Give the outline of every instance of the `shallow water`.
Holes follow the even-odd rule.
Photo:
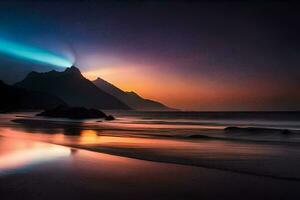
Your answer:
[[[228,126],[248,126],[268,128],[290,129],[295,130],[300,130],[300,112],[143,112],[134,111],[130,112],[117,112],[112,114],[117,115],[119,119],[123,120],[122,123],[127,124],[137,124],[160,125],[160,126],[167,125],[165,126],[171,125],[177,127],[185,128],[189,127],[200,128],[221,129]]]
[[[203,168],[170,164],[151,162],[115,156],[87,151],[23,139],[0,137],[0,189],[1,199],[88,199],[202,199],[298,199],[300,195],[299,189],[300,183],[296,181],[280,180],[266,178]]]
[[[133,113],[126,114],[122,113],[115,114],[118,120],[110,122],[99,122],[96,120],[79,120],[53,119],[38,117],[33,113],[14,113],[0,116],[1,121],[0,126],[0,135],[4,136],[29,140],[36,140],[56,144],[86,149],[93,151],[101,152],[146,160],[197,166],[234,172],[268,177],[277,179],[296,180],[300,180],[300,138],[298,133],[287,136],[272,133],[268,134],[245,133],[231,134],[225,133],[222,129],[211,126],[208,128],[198,127],[198,125],[168,125],[162,128],[160,124],[150,123],[133,123],[139,119],[154,118],[153,113],[145,113],[141,114]],[[285,116],[283,122],[297,125],[297,115],[293,112],[290,117]],[[189,117],[181,113],[179,118],[172,116],[170,120],[187,120]],[[184,137],[190,135],[203,135],[208,137],[200,138],[194,138]],[[268,116],[268,119],[279,120],[278,114],[272,117]],[[198,113],[193,113],[192,117],[201,120]],[[249,120],[249,113],[241,118]],[[159,118],[165,118],[167,114],[163,113]],[[216,120],[225,118],[222,114]],[[263,117],[259,116],[255,121]]]
[[[292,129],[296,133],[288,136],[270,133],[266,134],[248,133],[228,134],[223,131],[225,121],[233,126],[255,120],[266,126],[266,122],[259,117],[250,120],[248,114],[238,119],[234,116],[227,119],[222,115],[213,120],[211,114],[204,119],[194,113],[190,116],[180,113],[170,117],[165,113],[136,113],[115,113],[117,120],[109,122],[100,122],[96,120],[79,120],[53,119],[36,117],[34,112],[5,114],[0,115],[0,160],[0,193],[4,195],[5,199],[51,199],[55,198],[94,199],[103,197],[107,199],[124,199],[124,196],[133,196],[137,199],[194,199],[288,199],[295,199],[299,198],[300,177],[300,149],[299,136],[297,129]],[[278,117],[268,117],[268,127],[272,123],[289,125],[289,129],[298,127],[297,115],[293,114],[289,117],[285,116],[281,122]],[[208,136],[190,139],[189,135]],[[205,120],[211,121],[205,124]]]
[[[146,136],[151,137],[155,136],[181,138],[200,135],[214,138],[251,140],[260,141],[275,141],[293,143],[300,143],[300,112],[255,112],[251,113],[245,112],[235,112],[231,113],[217,112],[143,112],[116,112],[108,111],[109,114],[113,114],[117,119],[113,121],[107,121],[94,119],[84,120],[74,120],[54,118],[35,117],[35,113],[16,113],[0,115],[0,126],[11,126],[25,132],[36,133],[62,134],[69,135],[80,135],[82,130],[92,130],[100,134],[127,136]],[[293,134],[286,135],[280,134],[280,131],[274,132],[251,133],[247,132],[238,132],[233,134],[229,134],[223,129],[230,126],[243,127],[268,128],[278,130],[290,130]]]

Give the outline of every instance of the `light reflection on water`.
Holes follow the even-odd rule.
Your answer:
[[[8,139],[0,138],[0,175],[4,172],[8,172],[13,170],[22,168],[30,166],[35,164],[69,156],[71,151],[67,148],[61,146],[44,144],[39,142],[35,142],[23,140],[13,139]]]
[[[107,136],[100,135],[96,130],[81,130],[79,136],[72,136],[61,134],[53,134],[37,133],[33,134],[11,128],[0,128],[0,135],[22,139],[31,140],[35,140],[57,144],[73,146],[99,147],[120,148],[138,148],[159,149],[163,153],[162,151],[173,152],[187,156],[196,155],[207,155],[205,156],[213,155],[216,157],[220,157],[224,158],[233,157],[237,155],[241,158],[245,155],[247,159],[253,156],[258,157],[262,155],[271,155],[278,152],[273,149],[262,145],[244,144],[240,144],[235,142],[211,140],[197,141],[173,140],[165,139],[149,138],[129,137]]]
[[[41,130],[34,133],[28,132],[24,129],[13,127],[4,127],[0,129],[0,135],[16,140],[21,139],[29,142],[34,140],[63,145],[117,155],[126,156],[143,159],[154,159],[154,161],[174,162],[179,164],[196,165],[229,170],[258,174],[265,174],[277,177],[296,177],[300,179],[300,174],[299,170],[300,164],[300,148],[295,146],[291,147],[285,145],[277,145],[248,142],[240,142],[225,140],[181,140],[167,139],[149,138],[106,136],[95,130],[83,129],[79,130],[79,135],[65,135],[61,133],[53,134],[46,133]],[[7,169],[21,168],[32,165],[39,162],[44,162],[50,159],[57,159],[61,157],[76,154],[73,160],[78,159],[78,155],[84,154],[91,159],[90,166],[98,170],[98,165],[94,161],[99,158],[97,153],[93,154],[82,152],[77,153],[67,148],[59,147],[35,146],[29,143],[17,143],[13,146],[9,145],[2,145],[0,152],[4,157],[1,163],[8,163],[4,167]],[[113,164],[115,159],[119,162],[127,159],[121,159],[103,154],[101,157],[107,157],[106,160],[110,162],[109,167],[115,169],[118,165]],[[4,153],[9,150],[14,158],[10,159]],[[18,153],[19,148],[21,149]]]

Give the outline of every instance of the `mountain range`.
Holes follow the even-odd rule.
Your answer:
[[[138,110],[169,110],[171,109],[159,102],[147,99],[144,99],[134,92],[126,92],[122,90],[110,83],[98,77],[97,79],[92,82],[97,86],[97,87],[106,92],[112,95],[120,100],[132,108]]]
[[[47,72],[40,73],[38,72],[31,72],[26,76],[24,80],[20,81],[9,87],[13,88],[12,93],[16,89],[29,92],[36,95],[41,93],[45,97],[49,97],[49,101],[53,100],[52,105],[65,104],[71,106],[82,106],[88,108],[126,110],[130,109],[141,110],[166,110],[171,109],[166,106],[158,102],[143,98],[133,92],[125,92],[115,86],[104,80],[99,78],[94,81],[90,81],[83,76],[78,68],[73,66],[60,73],[54,70]],[[39,105],[35,107],[50,107],[48,106],[41,106]]]
[[[28,90],[48,93],[56,96],[60,98],[70,106],[83,106],[88,108],[107,109],[130,109],[130,107],[125,104],[115,97],[103,91],[97,87],[90,81],[84,77],[82,75],[78,68],[72,66],[64,71],[60,72],[53,70],[49,72],[44,73],[32,72],[27,75],[25,79],[15,84],[16,87],[23,88]]]

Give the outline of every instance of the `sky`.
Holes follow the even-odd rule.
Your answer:
[[[0,72],[4,73],[7,68],[14,69],[18,66],[39,65],[38,60],[28,61],[7,54],[7,48],[1,51],[7,42],[24,47],[33,48],[53,61],[54,55],[56,60],[53,64],[64,63],[62,68],[55,65],[55,69],[62,70],[69,63],[74,63],[88,79],[92,80],[100,77],[127,91],[134,91],[146,98],[157,100],[169,106],[185,110],[206,110],[300,110],[300,69],[299,65],[300,41],[300,20],[299,5],[293,1],[253,1],[212,1],[115,1],[103,2],[94,0],[80,1],[12,1],[0,1],[0,59]]]

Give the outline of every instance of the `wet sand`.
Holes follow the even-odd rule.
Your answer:
[[[97,131],[82,129],[80,136],[73,136],[61,134],[48,134],[35,132],[35,134],[25,132],[16,128],[0,128],[0,134],[7,137],[20,138],[28,140],[35,140],[93,151],[103,153],[150,161],[204,167],[210,169],[222,170],[234,173],[239,173],[276,179],[295,181],[300,181],[300,146],[296,144],[292,145],[289,143],[279,143],[232,140],[214,139],[197,139],[183,140],[164,138],[156,138],[129,136],[131,137],[121,136],[115,136],[99,135]]]
[[[187,126],[176,126],[132,124],[128,123],[124,125],[122,121],[105,123],[92,121],[73,121],[61,119],[50,120],[35,117],[33,113],[21,113],[21,115],[11,114],[0,116],[0,189],[1,199],[150,199],[300,199],[300,147],[297,133],[283,137],[281,134],[257,134],[243,133],[225,134],[219,129],[206,129]],[[196,138],[188,136],[196,134]]]
[[[300,182],[296,181],[278,180],[273,179],[204,168],[171,164],[152,162],[133,159],[76,149],[50,144],[13,138],[0,137],[0,163],[2,167],[0,175],[0,189],[1,199],[115,199],[296,199],[300,198]]]

